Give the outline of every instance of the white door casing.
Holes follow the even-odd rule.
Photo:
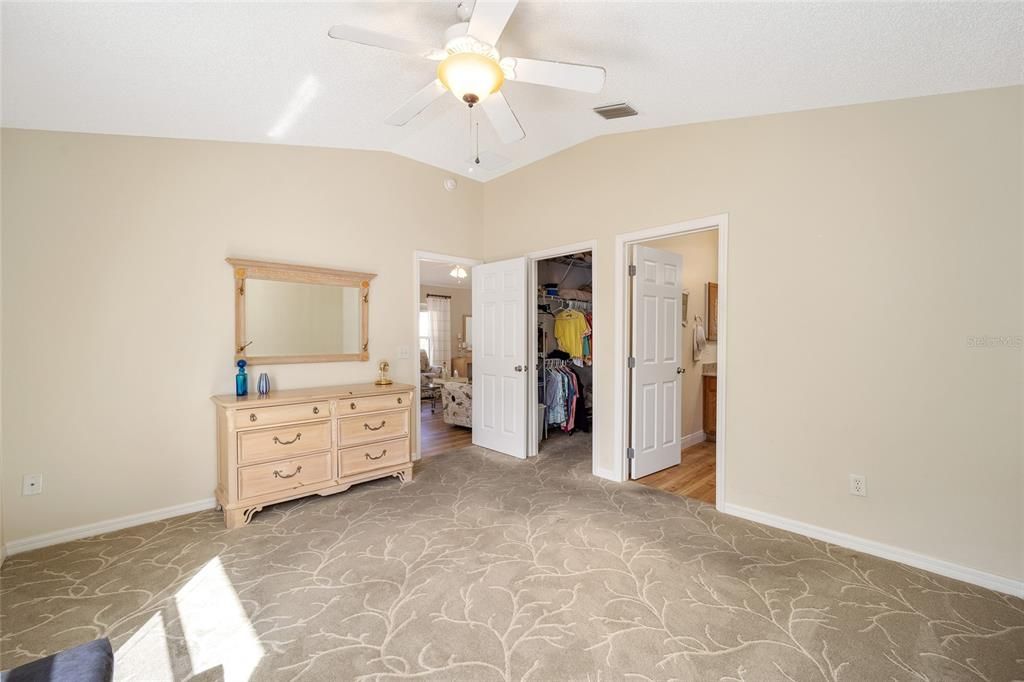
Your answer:
[[[635,365],[631,372],[631,446],[634,450],[629,476],[635,479],[680,463],[680,429],[682,389],[681,324],[682,257],[678,254],[638,245],[634,248],[632,261],[636,268],[632,281],[631,347]]]
[[[526,380],[528,376],[527,337],[525,330],[526,312],[526,257],[474,266],[472,270],[473,312],[473,369],[472,406],[473,444],[506,454],[525,459],[527,454]]]

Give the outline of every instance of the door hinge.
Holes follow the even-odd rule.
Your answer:
[[[632,356],[631,356],[627,358],[627,366],[630,370],[636,367],[636,358]]]
[[[636,276],[637,274],[637,266],[634,264],[630,264],[628,267],[628,272],[629,276]]]
[[[626,449],[627,459],[631,460],[635,458],[635,452],[634,448],[630,447]]]

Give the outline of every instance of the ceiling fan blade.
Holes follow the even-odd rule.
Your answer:
[[[469,24],[468,34],[481,41],[492,45],[496,44],[518,3],[518,0],[476,0]]]
[[[437,61],[442,60],[445,55],[444,51],[400,38],[348,25],[337,25],[330,28],[328,35],[332,38],[385,49]]]
[[[515,115],[504,97],[500,91],[492,94],[482,101],[480,105],[496,130],[502,142],[508,144],[525,138],[525,134]]]
[[[517,81],[591,93],[599,93],[603,88],[607,71],[602,67],[542,60],[509,57],[501,59],[501,65],[507,79]]]
[[[448,91],[440,80],[436,79],[419,91],[386,118],[385,123],[396,126],[402,126],[415,117]]]

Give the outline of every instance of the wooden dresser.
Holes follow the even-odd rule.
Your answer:
[[[708,441],[716,442],[717,416],[717,375],[702,375],[703,413],[703,430]]]
[[[412,480],[410,433],[413,386],[396,383],[388,386],[365,384],[270,392],[268,396],[212,396],[217,412],[218,468],[217,500],[223,509],[228,529],[242,526],[267,505],[314,494],[327,495],[343,491],[357,483],[394,475],[402,481]]]

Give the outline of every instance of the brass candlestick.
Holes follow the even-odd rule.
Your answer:
[[[377,385],[390,385],[394,382],[387,376],[389,369],[389,363],[385,360],[381,360],[378,366],[379,378],[374,383]]]

